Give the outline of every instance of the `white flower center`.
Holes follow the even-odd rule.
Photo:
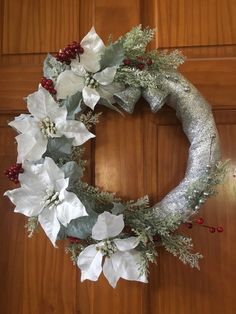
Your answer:
[[[85,85],[91,88],[95,88],[99,86],[99,84],[97,80],[95,80],[92,76],[92,74],[86,73],[85,76]]]
[[[117,248],[116,243],[115,245],[114,241],[108,239],[104,241],[100,245],[95,248],[103,254],[103,256],[110,258],[112,254],[116,253],[118,249]]]
[[[53,136],[55,135],[57,130],[56,131],[55,123],[51,121],[49,117],[47,117],[45,118],[39,122],[39,126],[41,131],[45,138],[51,137],[55,137]]]
[[[59,192],[55,192],[53,189],[49,188],[47,188],[46,191],[46,193],[41,203],[43,206],[44,207],[49,207],[47,208],[51,209],[55,207],[60,203],[59,196]]]

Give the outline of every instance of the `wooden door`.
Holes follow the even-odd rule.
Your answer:
[[[1,171],[15,161],[14,133],[5,123],[26,109],[22,98],[37,88],[41,75],[42,62],[47,51],[54,52],[72,40],[80,38],[94,25],[105,41],[110,33],[116,38],[134,26],[141,23],[158,29],[157,35],[151,46],[162,48],[180,48],[189,59],[181,68],[181,72],[195,84],[212,105],[222,141],[223,158],[231,158],[233,166],[236,160],[236,21],[236,2],[232,0],[109,0],[20,0],[1,0],[1,33],[2,39],[0,63],[0,115]],[[165,314],[232,314],[236,313],[235,297],[236,275],[235,231],[236,211],[235,179],[231,171],[218,196],[208,201],[201,211],[201,215],[211,224],[219,224],[225,227],[225,233],[212,235],[204,229],[194,228],[187,232],[193,236],[196,250],[203,253],[204,259],[201,263],[201,271],[192,270],[162,250],[159,251],[158,266],[152,267],[148,285],[121,280],[114,291],[102,277],[97,283],[79,283],[79,272],[71,263],[62,246],[57,251],[53,248],[42,231],[32,239],[28,239],[24,227],[25,221],[24,217],[13,213],[11,204],[5,199],[1,198],[0,241],[0,313],[39,314],[43,313],[68,314],[154,314],[158,313]],[[124,199],[134,199],[149,193],[152,204],[161,198],[183,178],[187,157],[188,143],[174,112],[166,107],[155,115],[151,113],[145,102],[141,100],[132,116],[121,117],[115,113],[105,110],[96,131],[96,142],[88,147],[90,160],[87,180],[105,189],[116,192]],[[1,194],[12,185],[1,176]]]

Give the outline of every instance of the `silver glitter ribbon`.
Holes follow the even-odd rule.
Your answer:
[[[188,208],[188,202],[186,195],[189,188],[197,181],[206,174],[206,169],[209,164],[213,164],[220,160],[220,149],[219,138],[212,112],[210,106],[197,89],[178,72],[168,72],[156,75],[159,84],[161,81],[161,89],[149,90],[128,89],[118,96],[121,107],[128,112],[132,113],[134,108],[135,104],[141,95],[149,102],[152,112],[157,112],[164,104],[168,98],[168,105],[176,111],[176,115],[182,123],[183,130],[190,142],[190,146],[187,167],[184,179],[158,203],[151,208],[160,219],[160,215],[164,219],[178,211],[183,221],[187,219],[194,212]]]
[[[127,112],[132,114],[134,109],[135,105],[141,96],[149,103],[151,109],[154,113],[158,111],[165,103],[167,99],[168,95],[168,92],[155,88],[157,89],[145,89],[141,90],[141,88],[128,87],[128,88],[123,91],[117,93],[113,96],[117,103],[121,108]]]

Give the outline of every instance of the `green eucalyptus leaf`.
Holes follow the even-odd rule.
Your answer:
[[[75,161],[70,161],[68,162],[61,167],[63,168],[61,168],[65,174],[66,179],[67,178],[69,177],[69,186],[73,186],[76,182],[80,180],[83,174],[83,170],[82,169]]]
[[[112,44],[106,48],[102,56],[100,61],[101,69],[103,69],[107,67],[118,66],[122,63],[125,57],[124,52],[123,46],[121,42],[117,42],[113,44]]]
[[[57,236],[57,240],[63,240],[67,237],[66,232],[66,227],[61,224],[60,229],[60,230]]]
[[[85,239],[90,236],[91,236],[92,232],[92,229],[97,220],[97,217],[99,217],[95,214],[87,216],[81,217],[80,217],[71,221],[68,225],[66,231],[67,236],[75,237],[81,239]]]
[[[69,97],[63,101],[63,105],[65,105],[67,109],[68,112],[67,117],[69,119],[75,119],[75,115],[81,111],[81,107],[80,106],[82,99],[82,94],[81,92],[77,92],[77,93]]]
[[[50,138],[48,141],[47,150],[45,154],[45,156],[46,156],[50,157],[56,161],[60,158],[64,157],[67,155],[71,154],[72,150],[72,145],[73,139],[69,139],[64,136],[63,136],[59,138]]]
[[[45,77],[53,79],[56,79],[60,73],[64,71],[68,66],[56,60],[56,58],[50,54],[48,54],[44,61],[43,68],[43,72]]]
[[[121,203],[117,203],[113,202],[112,214],[116,215],[121,214],[124,212],[125,208],[125,206]]]
[[[74,191],[85,207],[87,212],[89,215],[95,213],[99,214],[104,212],[105,211],[109,211],[112,209],[113,205],[112,203],[102,203],[97,200],[96,197],[90,196],[86,193],[82,192]],[[73,192],[73,189],[72,190]]]

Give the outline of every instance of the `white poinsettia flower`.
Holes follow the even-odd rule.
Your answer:
[[[7,191],[4,195],[9,197],[13,204],[16,206],[14,211],[23,214],[28,217],[38,217],[38,220],[42,227],[54,246],[60,229],[60,224],[66,227],[71,220],[83,216],[87,216],[86,208],[75,194],[66,190],[69,183],[69,178],[65,178],[65,174],[55,163],[52,158],[46,157],[43,164],[33,164],[29,162],[23,163],[24,173],[19,175],[19,180],[21,184],[21,187],[16,189]]]
[[[137,237],[131,237],[123,239],[115,238],[117,236],[121,233],[124,227],[123,214],[117,216],[107,212],[105,212],[98,216],[98,219],[92,230],[92,239],[100,241],[96,244],[90,245],[83,250],[78,257],[77,264],[81,271],[81,281],[88,279],[93,281],[97,281],[102,271],[112,287],[115,288],[118,280],[121,278],[128,280],[147,282],[147,279],[145,275],[140,275],[139,267],[141,255],[135,248],[139,244]],[[105,262],[102,261],[105,256]]]
[[[120,84],[114,84],[113,81],[116,73],[117,67],[107,67],[101,71],[100,61],[102,53],[104,52],[105,46],[93,27],[91,30],[80,43],[84,50],[84,53],[80,54],[76,59],[71,60],[71,69],[63,72],[58,76],[55,88],[57,91],[57,95],[58,99],[65,99],[69,96],[73,95],[78,92],[82,92],[83,100],[86,105],[92,109],[93,109],[101,97],[110,103],[115,103],[113,96],[115,93],[121,90]]]
[[[49,93],[45,89],[40,87],[38,91],[32,94],[27,97],[27,106],[30,114],[22,114],[9,123],[9,125],[15,128],[20,134],[16,138],[18,145],[18,157],[17,162],[23,162],[24,160],[33,161],[39,160],[45,152],[47,148],[48,139],[63,136],[73,139],[72,145],[76,146],[81,145],[89,139],[94,137],[94,135],[88,131],[83,123],[75,120],[67,120],[67,110],[65,106],[60,107]]]
[[[57,91],[57,96],[59,99],[63,99],[76,93],[79,91],[82,92],[82,95],[84,103],[93,110],[95,106],[101,98],[105,99],[108,103],[112,104],[116,102],[113,97],[114,93],[115,93],[121,90],[121,85],[113,82],[117,70],[117,66],[108,67],[101,71],[96,73],[92,72],[88,72],[79,64],[73,64],[73,61],[71,65],[71,70],[66,70],[59,75],[56,83],[55,88]]]

